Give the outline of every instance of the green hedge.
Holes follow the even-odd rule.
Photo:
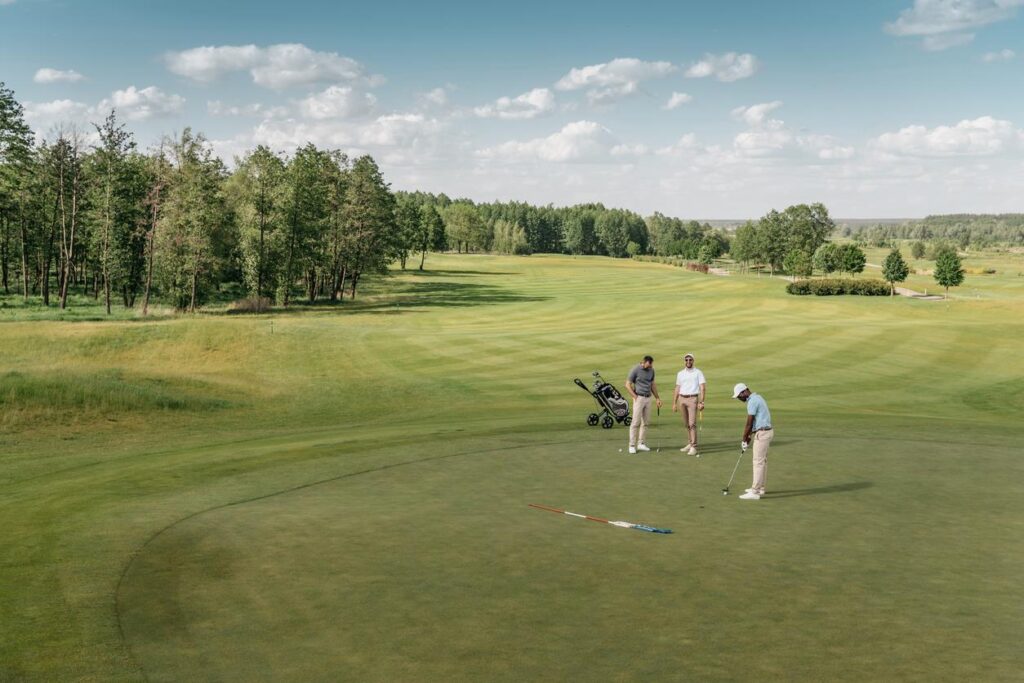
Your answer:
[[[786,289],[788,293],[796,295],[816,295],[820,296],[837,295],[851,295],[882,296],[890,294],[890,286],[887,282],[877,279],[806,279],[792,282],[787,285]]]

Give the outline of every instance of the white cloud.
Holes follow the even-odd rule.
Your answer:
[[[981,58],[983,62],[990,63],[1005,61],[1009,61],[1015,58],[1016,52],[1010,49],[1003,49],[995,52],[988,52],[983,54]]]
[[[533,160],[558,162],[606,161],[618,143],[607,128],[593,121],[582,120],[567,124],[561,130],[546,137],[523,141],[511,141],[492,147],[478,150],[477,155],[482,158],[516,161]]]
[[[552,112],[555,108],[555,97],[551,90],[544,88],[536,88],[514,98],[502,97],[489,104],[474,108],[474,112],[478,117],[485,118],[516,119],[532,119],[538,116]]]
[[[387,159],[392,163],[413,164],[435,158],[445,150],[456,147],[453,143],[441,140],[447,126],[442,120],[419,113],[396,113],[379,116],[370,120],[316,119],[266,119],[247,132],[229,139],[215,140],[212,144],[219,155],[226,159],[242,154],[256,145],[262,144],[279,151],[288,152],[309,143],[325,148],[342,150],[352,155],[371,153],[380,160]]]
[[[1015,16],[1018,7],[1024,4],[1024,0],[915,0],[913,6],[902,11],[896,21],[884,24],[885,31],[895,36],[924,36],[923,47],[929,50],[941,50],[971,42],[974,37],[973,29],[1009,19]]]
[[[233,46],[203,46],[179,52],[168,52],[163,56],[169,71],[199,82],[211,82],[230,72],[248,70],[255,84],[274,89],[282,89],[290,86],[335,81],[360,81],[370,85],[380,84],[381,77],[367,75],[364,67],[357,61],[334,52],[314,51],[300,43],[287,43],[260,47],[255,45]]]
[[[750,77],[756,73],[760,65],[758,59],[753,55],[748,53],[740,54],[732,51],[721,55],[705,54],[703,58],[689,67],[684,74],[689,78],[702,78],[714,75],[719,81],[730,82]]]
[[[910,125],[895,132],[882,134],[871,143],[881,152],[901,156],[939,157],[995,155],[1020,145],[1024,135],[1022,131],[1016,129],[1011,122],[985,116],[970,120],[963,120],[952,126],[939,126],[930,129],[921,125]]]
[[[782,106],[782,102],[777,100],[771,102],[758,104],[747,107],[737,107],[731,111],[732,117],[743,122],[752,127],[760,127],[764,126],[774,128],[778,128],[782,126],[782,121],[768,119],[768,114]]]
[[[660,156],[670,156],[674,157],[687,156],[691,156],[697,153],[701,149],[696,136],[694,133],[688,133],[680,137],[677,142],[671,145],[657,149],[655,153]]]
[[[42,84],[48,84],[62,82],[76,82],[84,80],[84,76],[76,71],[72,70],[59,70],[51,68],[40,68],[35,74],[33,78],[34,82]]]
[[[67,99],[59,99],[48,102],[25,102],[25,116],[28,123],[38,132],[42,132],[55,125],[67,122],[80,123],[89,116],[92,110],[87,104]]]
[[[647,62],[634,58],[617,58],[609,62],[572,69],[555,84],[555,89],[567,91],[587,89],[587,99],[592,104],[605,104],[639,92],[639,86],[641,82],[663,77],[677,71],[677,67],[666,61]]]
[[[686,93],[673,92],[667,102],[662,108],[666,110],[673,110],[685,104],[692,102],[694,98],[690,95]]]
[[[372,112],[376,104],[376,97],[369,93],[360,92],[348,86],[331,86],[321,92],[311,95],[297,102],[299,109],[305,117],[318,120],[329,119],[347,119],[365,115]]]
[[[781,119],[771,118],[771,114],[782,106],[782,102],[778,100],[744,107],[738,107],[732,110],[731,114],[733,118],[746,124],[749,129],[736,135],[733,141],[733,150],[741,157],[761,157],[784,156],[805,157],[809,155],[823,161],[832,161],[849,159],[855,155],[855,147],[844,145],[832,136],[812,133],[798,134],[792,130]]]
[[[952,47],[956,47],[969,44],[974,41],[975,33],[946,33],[948,34],[929,35],[924,37],[922,41],[922,47],[928,51],[941,51]]]
[[[421,103],[427,106],[431,106],[442,107],[448,104],[448,87],[437,87],[419,96]]]
[[[207,112],[213,116],[224,117],[252,117],[279,118],[289,115],[288,107],[279,106],[269,107],[260,103],[254,103],[242,105],[226,105],[219,100],[207,101]]]
[[[119,116],[130,121],[139,121],[157,117],[172,116],[180,113],[186,100],[178,95],[165,93],[154,85],[140,90],[133,86],[124,89],[113,92],[110,97],[103,100],[97,105],[97,111],[103,115],[111,109],[116,110]]]
[[[15,0],[0,0],[0,6],[2,6],[14,4]]]

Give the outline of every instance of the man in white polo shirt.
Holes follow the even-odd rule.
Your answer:
[[[703,411],[706,386],[704,375],[700,370],[694,367],[694,357],[692,353],[687,353],[684,357],[685,368],[677,373],[676,383],[673,400],[673,411],[681,411],[684,424],[688,432],[688,444],[680,450],[690,455],[697,455],[697,424],[698,411]]]

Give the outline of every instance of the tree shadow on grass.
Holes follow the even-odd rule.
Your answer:
[[[396,271],[391,274],[398,275],[411,275],[421,277],[437,276],[442,277],[477,276],[507,276],[518,275],[518,273],[498,271],[460,270],[435,270],[429,269],[422,271],[409,269],[405,271]]]
[[[470,282],[429,282],[404,282],[384,296],[378,297],[371,296],[363,300],[345,299],[337,302],[297,303],[289,311],[343,311],[357,313],[394,314],[413,312],[425,308],[445,308],[546,301],[551,297],[526,296],[497,286]]]
[[[874,486],[873,482],[865,481],[810,488],[789,490],[775,491],[770,490],[766,497],[770,499],[825,494],[850,492],[870,488]]]

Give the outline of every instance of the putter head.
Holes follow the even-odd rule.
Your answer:
[[[722,495],[729,495],[729,491],[728,487],[723,489],[722,490]]]

